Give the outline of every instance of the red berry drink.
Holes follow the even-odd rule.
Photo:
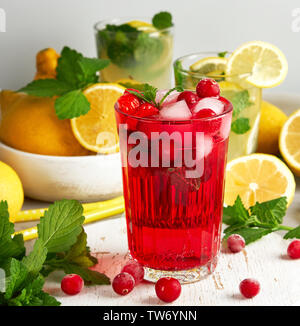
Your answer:
[[[132,111],[132,103],[127,104],[129,108],[122,108],[126,101],[121,97],[115,106],[120,138],[120,145],[122,161],[124,194],[126,211],[128,242],[130,253],[145,269],[145,279],[155,281],[164,276],[175,277],[183,283],[196,281],[215,269],[220,243],[225,167],[232,112],[232,104],[215,93],[215,84],[213,97],[199,97],[198,92],[202,95],[200,85],[194,95],[175,91],[166,96],[166,91],[137,93],[132,90],[126,91],[124,98],[131,92],[140,102],[140,106]]]

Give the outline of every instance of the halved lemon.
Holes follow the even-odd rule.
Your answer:
[[[227,63],[227,59],[226,58],[218,57],[206,57],[196,62],[189,67],[192,72],[196,72],[200,74],[206,75],[210,74],[211,76],[213,72],[214,72],[220,75],[225,71]]]
[[[86,89],[83,92],[91,106],[90,111],[86,114],[71,120],[71,124],[73,132],[76,138],[83,147],[92,151],[104,154],[114,153],[119,151],[119,142],[114,109],[114,105],[118,99],[124,92],[125,88],[117,84],[109,83],[98,83],[92,85]]]
[[[260,41],[252,41],[244,44],[234,51],[228,59],[226,74],[232,76],[238,76],[245,77],[246,81],[255,86],[261,88],[270,88],[279,85],[286,77],[288,69],[288,63],[282,51],[272,44]]]
[[[290,116],[283,126],[280,133],[279,140],[279,145],[280,151],[283,157],[289,166],[297,176],[300,176],[300,108]]]
[[[258,202],[262,202],[274,199],[283,196],[287,197],[288,206],[291,202],[295,193],[295,180],[293,174],[285,164],[279,159],[273,155],[261,154],[252,154],[234,159],[227,164],[226,173],[225,193],[224,202],[225,205],[233,205],[238,195],[240,196],[245,206],[248,208]]]

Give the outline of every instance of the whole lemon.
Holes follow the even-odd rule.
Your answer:
[[[279,108],[272,104],[265,101],[262,101],[261,111],[261,115],[259,127],[258,142],[257,152],[271,154],[275,154],[275,155],[279,153],[279,143],[278,143],[280,131],[283,125],[287,119],[287,115],[280,110]]]
[[[9,90],[5,90],[0,93],[0,140],[9,146],[27,152],[46,155],[69,156],[77,156],[88,155],[90,152],[81,146],[73,134],[69,120],[59,120],[55,112],[54,103],[54,99],[43,97],[36,97],[21,93],[17,93]]]
[[[21,210],[24,200],[24,194],[22,184],[20,179],[15,171],[11,167],[0,161],[0,201],[7,201],[10,217],[14,217]]]

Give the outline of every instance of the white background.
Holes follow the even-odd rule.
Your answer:
[[[300,93],[300,32],[293,32],[292,26],[293,22],[300,30],[300,13],[298,24],[292,14],[293,10],[300,7],[300,1],[292,0],[167,0],[0,0],[0,7],[6,11],[6,33],[0,33],[0,88],[16,89],[28,82],[33,78],[35,71],[35,53],[41,49],[48,47],[54,47],[58,52],[65,45],[75,48],[87,56],[96,56],[96,51],[93,30],[93,24],[101,19],[122,16],[150,16],[162,10],[167,10],[173,13],[176,29],[176,40],[173,58],[193,52],[215,50],[220,51],[233,49],[245,41],[256,40],[268,41],[278,46],[286,54],[289,64],[289,71],[288,76],[284,83],[272,91],[279,92],[283,91]]]

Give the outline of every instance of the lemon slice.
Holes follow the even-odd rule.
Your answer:
[[[259,131],[260,117],[262,115],[258,114],[250,131],[249,132],[248,141],[247,139],[246,148],[246,153],[247,155],[255,152],[257,148],[258,134],[259,134],[258,129]]]
[[[280,133],[279,140],[279,145],[280,151],[282,155],[287,163],[297,176],[300,176],[300,108],[290,116],[283,126]]]
[[[214,72],[219,74],[220,75],[225,71],[227,63],[227,59],[226,58],[216,57],[206,57],[196,62],[190,66],[190,71],[199,73],[204,75],[211,74]]]
[[[227,164],[226,173],[225,195],[224,200],[225,205],[233,205],[233,204],[239,194],[245,206],[249,207],[253,205],[257,202],[262,202],[274,199],[283,196],[287,197],[288,206],[291,202],[295,193],[295,180],[293,174],[285,164],[279,159],[273,155],[261,154],[251,154],[253,155],[244,156],[234,159]]]
[[[125,88],[117,84],[109,83],[96,83],[84,90],[84,94],[90,103],[91,107],[90,111],[86,114],[71,120],[71,124],[73,132],[76,138],[83,147],[92,151],[104,154],[114,153],[119,150],[118,134],[115,117],[114,105],[118,99],[124,92]]]
[[[260,41],[252,41],[244,44],[234,51],[228,59],[226,74],[232,76],[240,76],[245,77],[246,81],[255,86],[261,88],[270,88],[279,85],[286,77],[288,69],[288,64],[283,52],[272,44]]]
[[[150,23],[137,20],[134,20],[127,23],[127,24],[134,28],[138,29],[140,31],[151,32],[155,32],[158,30]]]

